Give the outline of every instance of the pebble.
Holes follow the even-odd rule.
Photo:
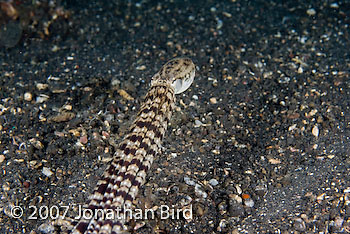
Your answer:
[[[25,188],[29,188],[30,184],[29,182],[25,181],[24,180],[23,185]]]
[[[222,28],[223,25],[223,21],[219,19],[217,19],[217,25],[216,29],[218,30]]]
[[[303,68],[304,67],[300,66],[297,71],[299,74],[303,73]]]
[[[295,128],[296,130],[297,124],[294,124],[292,125],[288,128],[288,131],[293,131]]]
[[[57,52],[59,49],[60,48],[56,45],[54,45],[51,49],[52,52]]]
[[[224,215],[227,211],[227,206],[225,201],[221,202],[220,202],[217,207],[221,215]]]
[[[206,199],[208,195],[207,194],[198,183],[197,185],[196,183],[195,188],[195,192],[196,196],[203,198],[201,199]]]
[[[333,3],[329,6],[332,8],[337,8],[335,9],[339,8],[339,7],[338,3]]]
[[[53,173],[50,168],[46,167],[43,167],[42,169],[42,173],[48,177],[50,177],[54,174]]]
[[[85,87],[82,89],[86,92],[88,92],[92,91],[92,88],[91,87]],[[64,90],[64,92],[65,92],[65,91]]]
[[[239,203],[242,203],[243,201],[243,200],[239,195],[235,194],[229,194],[229,198],[234,200]]]
[[[332,159],[336,156],[333,154],[330,155],[327,155],[327,158]]]
[[[142,71],[146,69],[147,67],[144,65],[140,65],[142,66],[137,66],[136,69],[140,71]]]
[[[196,183],[188,177],[186,175],[184,178],[184,181],[187,185],[194,186],[196,185]]]
[[[113,79],[111,83],[112,86],[119,86],[121,82],[120,81],[119,79]]]
[[[194,186],[195,188],[195,192],[196,196],[200,197],[204,199],[207,198],[208,194],[204,191],[203,190],[201,186],[201,185],[198,184],[193,180],[186,176],[184,177],[184,181],[187,185]]]
[[[308,114],[309,117],[313,116],[319,111],[316,109],[312,109]]]
[[[312,130],[312,134],[316,137],[320,136],[319,135],[319,130],[317,126],[314,126]]]
[[[233,17],[232,16],[232,14],[228,12],[223,12],[223,15],[229,18]]]
[[[219,182],[215,179],[210,179],[209,182],[210,185],[215,186],[219,184]]]
[[[40,94],[41,95],[36,98],[36,103],[42,103],[48,100],[49,98],[49,96],[48,95]]]
[[[32,101],[32,94],[30,92],[26,92],[24,95],[24,100],[27,101]]]
[[[10,189],[10,187],[8,183],[6,181],[6,183],[2,185],[3,192],[4,191],[9,191]]]
[[[223,232],[223,231],[228,225],[228,221],[225,219],[221,219],[218,226],[216,230],[218,231],[216,232]]]
[[[37,149],[43,149],[44,147],[43,143],[37,139],[36,138],[32,138],[28,140],[30,141],[29,142]]]
[[[72,130],[67,131],[77,137],[81,136],[80,135],[79,129],[70,129]]]
[[[317,202],[318,201],[320,201],[324,200],[324,199],[326,195],[326,193],[323,193],[321,194],[316,197]]]
[[[242,194],[242,190],[239,185],[235,185],[236,190],[239,195]]]
[[[306,13],[310,16],[314,16],[316,13],[315,9],[311,8],[309,9],[308,9]]]
[[[250,198],[244,200],[244,204],[248,207],[253,207],[254,205],[254,200]]]
[[[58,115],[50,117],[49,120],[49,121],[58,122],[65,122],[70,120],[74,118],[75,116],[76,115],[72,112],[66,111],[62,113],[59,113]]]
[[[132,101],[133,99],[134,101],[134,98],[124,90],[123,89],[119,89],[118,92],[118,94],[124,98],[124,99]]]
[[[1,154],[0,157],[0,163],[1,163],[5,160],[5,156]]]
[[[37,82],[36,87],[38,90],[44,90],[48,88],[48,84],[38,83]]]
[[[281,160],[272,158],[271,157],[268,161],[272,164],[274,165],[282,163],[281,162]]]
[[[197,95],[193,95],[192,97],[194,100],[198,100],[198,96]]]
[[[79,143],[86,144],[88,143],[88,138],[85,134],[84,136],[81,136],[79,140],[81,142]]]
[[[211,97],[213,98],[210,98],[210,103],[213,104],[217,104],[217,99],[215,97]]]
[[[72,105],[68,104],[67,104],[63,106],[63,109],[70,111],[72,110]]]
[[[199,127],[203,125],[203,123],[199,120],[195,120],[195,126]]]
[[[179,201],[179,205],[182,207],[188,206],[193,200],[190,196],[187,195]]]

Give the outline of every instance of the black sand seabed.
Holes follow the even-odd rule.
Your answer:
[[[71,0],[58,3],[52,0],[49,5],[35,1],[13,3],[18,15],[11,15],[8,6],[1,9],[0,90],[0,184],[0,233],[29,233],[45,222],[36,214],[37,220],[29,220],[35,206],[57,207],[84,203],[118,143],[132,121],[149,86],[151,76],[169,59],[179,56],[187,56],[193,59],[198,69],[195,81],[190,89],[178,97],[176,110],[164,142],[164,153],[155,161],[137,200],[137,208],[156,208],[163,205],[185,208],[192,205],[193,220],[169,219],[134,220],[129,224],[139,233],[350,233],[350,160],[349,156],[350,114],[350,54],[349,31],[350,1],[208,1],[140,1],[131,4],[126,1],[107,1],[91,3]],[[11,209],[19,205],[24,212],[21,218],[11,218]],[[68,213],[73,217],[78,211],[73,207]]]

